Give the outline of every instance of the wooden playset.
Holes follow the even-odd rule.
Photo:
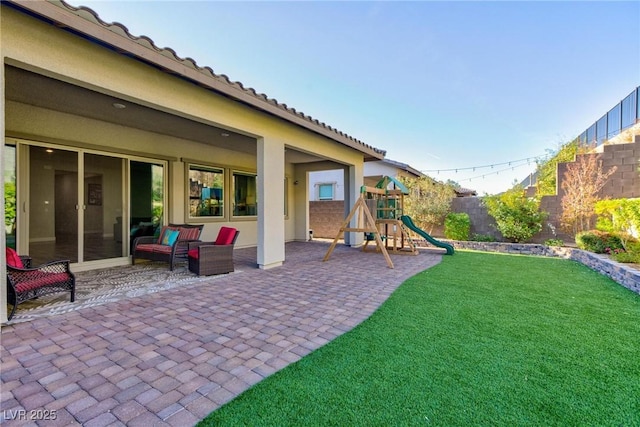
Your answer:
[[[376,245],[375,251],[383,254],[389,268],[395,267],[388,253],[418,255],[418,250],[402,220],[404,195],[409,193],[407,187],[392,177],[384,177],[375,187],[361,186],[360,196],[342,224],[323,260],[328,260],[338,241],[344,232],[365,232],[365,243],[362,248],[363,251],[370,251],[368,247],[369,243],[375,241]],[[349,225],[352,219],[357,214],[357,224],[353,227]]]

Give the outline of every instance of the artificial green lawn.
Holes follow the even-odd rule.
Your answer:
[[[208,416],[200,425],[345,426],[457,426],[608,426],[640,426],[640,296],[579,264],[568,260],[471,252],[457,252],[454,256],[444,258],[442,263],[409,279],[367,320],[353,330],[263,381]]]

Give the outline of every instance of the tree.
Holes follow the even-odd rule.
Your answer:
[[[591,229],[592,218],[595,214],[595,204],[600,198],[598,193],[605,186],[607,179],[617,170],[615,166],[604,172],[600,154],[578,155],[576,161],[568,164],[561,187],[565,191],[561,201],[562,209],[562,214],[560,219],[561,225],[567,232],[575,234]]]
[[[483,197],[483,202],[489,213],[496,221],[496,227],[504,237],[514,242],[523,242],[531,238],[533,235],[542,230],[542,224],[549,214],[539,211],[540,201],[538,197],[527,197],[526,192],[521,185],[515,185],[514,187],[499,195],[487,196]]]
[[[449,184],[444,184],[426,176],[419,178],[404,178],[400,180],[406,185],[409,190],[409,197],[406,197],[404,203],[404,213],[410,216],[418,226],[432,233],[434,226],[442,225],[446,216],[451,210],[451,202],[455,195],[454,187]]]
[[[548,153],[552,156],[548,159],[543,161],[538,161],[536,170],[537,176],[536,180],[537,194],[540,197],[546,195],[554,195],[558,192],[556,191],[557,183],[557,164],[563,162],[570,162],[574,160],[576,155],[578,152],[578,141],[574,140],[561,146],[555,153]]]

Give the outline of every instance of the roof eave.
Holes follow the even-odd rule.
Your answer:
[[[109,46],[116,51],[157,67],[168,73],[185,79],[197,85],[274,116],[328,138],[363,153],[365,160],[382,160],[387,152],[368,145],[288,106],[257,92],[252,88],[246,88],[239,82],[231,82],[225,74],[218,75],[209,67],[199,67],[192,58],[179,58],[171,48],[158,48],[149,37],[137,37],[130,34],[126,27],[117,23],[109,24],[101,20],[93,10],[85,7],[76,8],[60,0],[35,1],[29,0],[8,0],[7,2],[41,17],[53,21],[61,27],[81,34],[88,38]]]

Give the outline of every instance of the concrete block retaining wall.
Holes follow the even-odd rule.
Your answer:
[[[605,172],[614,166],[616,169],[600,192],[599,197],[603,199],[635,198],[640,197],[640,136],[636,136],[635,142],[631,143],[604,146],[602,154],[588,154],[583,156],[599,155],[602,162],[602,167]],[[564,194],[562,187],[568,165],[575,162],[557,164],[557,195],[549,196],[542,196],[540,210],[548,212],[550,217],[545,221],[542,231],[533,236],[530,240],[535,243],[542,243],[548,239],[559,238],[566,242],[573,242],[573,237],[561,231],[560,220],[562,213],[562,198]],[[495,222],[481,202],[481,198],[476,197],[452,199],[452,212],[465,212],[469,214],[471,221],[471,235],[476,234],[490,235],[499,240],[504,240],[501,235],[495,228]],[[554,225],[556,236],[547,224]],[[592,223],[595,228],[595,216]],[[433,234],[437,236],[443,236],[443,234]]]
[[[496,252],[513,254],[532,255],[552,257],[557,257],[574,260],[581,263],[594,270],[609,277],[618,283],[634,292],[640,294],[640,270],[634,268],[626,264],[615,262],[605,255],[597,254],[575,248],[563,247],[551,247],[539,244],[521,244],[498,242],[488,242],[454,241],[442,240],[453,244],[456,249],[467,249],[491,252]]]

